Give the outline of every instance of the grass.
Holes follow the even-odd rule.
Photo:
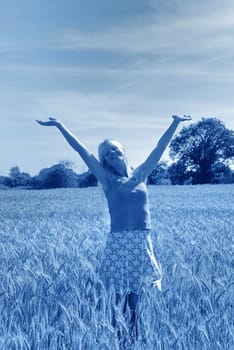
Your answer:
[[[142,291],[139,304],[139,312],[140,338],[134,345],[120,344],[111,323],[112,312],[115,308],[118,324],[128,339],[128,328],[120,309],[114,304],[114,293],[106,293],[96,272],[98,267],[107,231],[102,218],[102,200],[99,188],[49,190],[45,191],[0,191],[0,349],[5,350],[64,350],[145,349],[149,350],[210,349],[231,349],[234,344],[234,310],[233,205],[234,189],[232,185],[218,186],[187,186],[149,187],[156,254],[163,268],[162,292],[152,288]]]

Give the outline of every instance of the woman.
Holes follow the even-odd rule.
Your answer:
[[[156,166],[167,146],[171,140],[180,122],[191,120],[190,116],[173,116],[173,121],[169,127],[160,139],[157,145],[149,155],[145,161],[135,169],[129,166],[124,148],[116,140],[108,139],[102,142],[99,146],[99,160],[87,150],[85,146],[64,126],[62,122],[52,117],[47,121],[36,120],[40,125],[57,127],[67,141],[79,154],[90,170],[95,176],[102,186],[107,200],[110,217],[110,229],[103,255],[101,267],[101,274],[107,286],[114,286],[118,299],[124,293],[126,297],[125,301],[124,312],[128,306],[131,313],[130,329],[136,336],[136,309],[138,297],[141,287],[146,281],[154,283],[160,288],[161,272],[153,252],[153,247],[150,233],[151,227],[151,223],[147,188],[146,185],[147,178]]]

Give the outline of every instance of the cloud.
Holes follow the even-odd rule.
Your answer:
[[[101,77],[107,81],[123,79],[124,84],[116,88],[121,90],[138,82],[148,79],[180,75],[189,76],[195,79],[207,79],[217,81],[227,80],[233,81],[234,32],[234,4],[230,0],[225,0],[221,3],[215,0],[210,0],[201,3],[196,1],[180,0],[174,0],[167,2],[160,0],[148,0],[146,4],[148,11],[127,16],[116,24],[112,25],[110,20],[97,30],[70,28],[60,30],[52,32],[35,42],[29,42],[30,37],[24,42],[13,45],[6,42],[4,50],[11,50],[32,52],[36,49],[41,55],[44,49],[43,62],[37,60],[26,62],[22,61],[20,65],[15,62],[4,63],[0,66],[4,72],[16,71],[28,74],[37,74],[44,73],[51,76],[60,75],[66,77],[86,75],[88,81],[91,77],[92,86],[96,87],[94,80]],[[46,60],[52,51],[57,52],[57,56],[62,57],[59,65],[55,60]],[[81,51],[87,58],[80,65],[79,61]],[[78,64],[74,66],[76,57]],[[94,59],[99,55],[99,60]],[[69,63],[73,59],[73,64]]]
[[[155,121],[155,113],[151,111],[156,110],[160,103],[156,98],[153,102],[151,99],[137,100],[135,94],[115,94],[113,99],[107,92],[106,94],[102,93],[85,94],[63,91],[46,94],[31,94],[31,100],[33,101],[37,100],[37,104],[41,106],[44,116],[42,114],[41,119],[46,118],[49,116],[56,116],[72,122],[73,126],[83,130],[96,128],[97,126],[101,128],[105,127],[126,128],[142,128],[143,123],[145,127],[152,127],[152,122]],[[144,111],[144,120],[142,124],[142,114]],[[156,121],[160,122],[160,117],[158,117]]]
[[[118,52],[126,54],[153,55],[161,56],[168,55],[173,57],[178,56],[191,56],[191,53],[197,56],[201,55],[211,57],[225,49],[228,54],[233,53],[233,49],[234,39],[233,35],[234,24],[233,20],[234,12],[234,7],[230,5],[226,8],[223,3],[219,6],[212,8],[212,2],[208,2],[202,13],[200,6],[198,11],[194,5],[182,13],[169,14],[162,13],[161,19],[155,7],[155,15],[152,13],[145,17],[136,19],[135,22],[130,21],[120,26],[111,27],[101,31],[91,32],[83,32],[79,30],[73,29],[66,30],[60,34],[59,42],[62,48],[69,49],[88,49]]]

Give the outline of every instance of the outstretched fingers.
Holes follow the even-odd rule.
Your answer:
[[[40,120],[36,120],[37,123],[41,125],[44,125],[44,122]]]
[[[189,121],[192,120],[192,117],[189,115],[180,116],[174,115],[171,117],[175,120],[177,120],[181,122],[185,121]]]
[[[182,117],[182,121],[188,121],[192,120],[192,117],[189,115],[185,115]]]
[[[35,121],[41,125],[46,126],[55,126],[59,124],[58,120],[56,118],[52,117],[50,117],[48,121],[37,120]]]

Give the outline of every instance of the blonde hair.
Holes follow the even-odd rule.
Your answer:
[[[105,145],[111,141],[113,139],[105,139],[104,141],[99,144],[98,149],[98,155],[100,163],[105,167],[107,166],[106,161],[105,163],[105,158],[104,153]]]

